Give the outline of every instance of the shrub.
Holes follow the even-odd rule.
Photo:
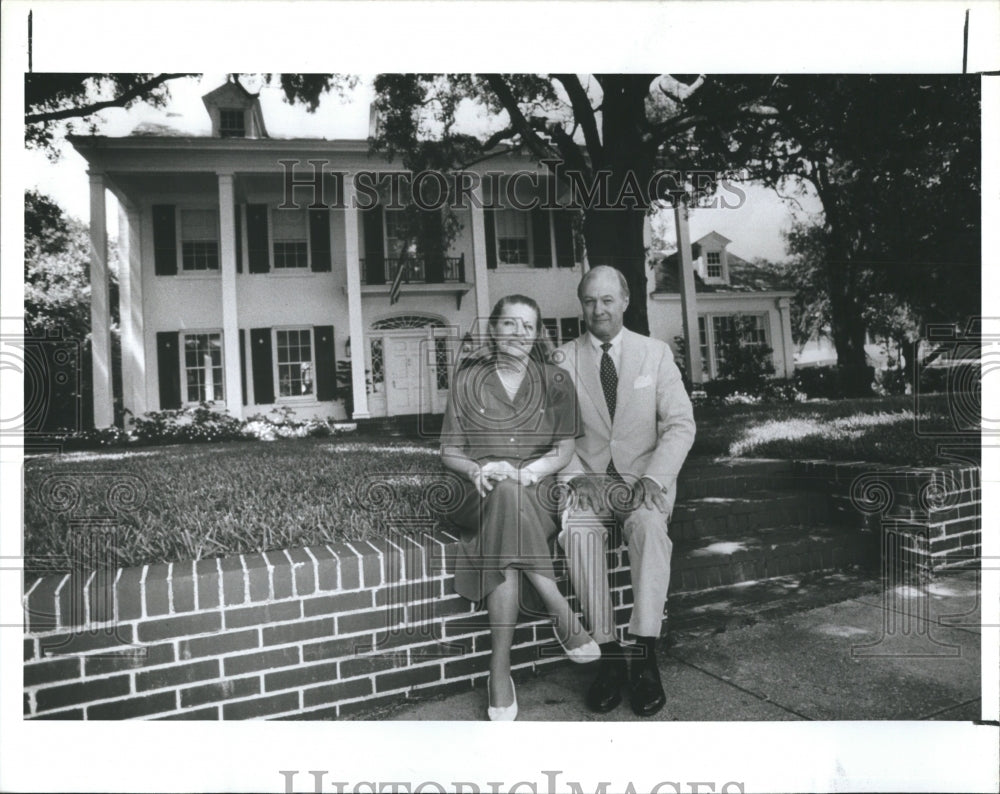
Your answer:
[[[93,428],[81,431],[58,431],[51,436],[52,440],[60,445],[64,450],[84,450],[125,446],[130,442],[131,438],[128,432],[116,426],[104,428]]]
[[[731,323],[723,332],[720,347],[719,378],[734,381],[739,391],[751,394],[756,393],[767,379],[774,374],[773,350],[761,342],[753,341],[756,329],[750,318],[739,315],[732,317]]]
[[[879,396],[898,395],[907,393],[910,383],[906,376],[905,370],[901,368],[887,368],[876,370],[875,375],[874,390]]]
[[[197,406],[176,410],[168,410],[153,412],[132,419],[136,441],[148,444],[156,444],[186,442],[208,442],[234,440],[244,438],[243,423],[226,412],[215,409],[210,404],[203,402]]]

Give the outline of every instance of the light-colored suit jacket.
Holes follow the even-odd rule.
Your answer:
[[[599,375],[600,355],[586,334],[563,345],[555,351],[553,361],[569,374],[576,388],[583,434],[576,439],[576,455],[561,474],[565,480],[584,473],[604,473],[611,459],[622,476],[652,477],[667,489],[666,497],[671,510],[676,496],[676,478],[695,439],[695,426],[691,404],[669,346],[663,342],[624,329],[623,334],[615,417],[611,421]]]

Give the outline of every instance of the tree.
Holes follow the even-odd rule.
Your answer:
[[[24,315],[26,343],[25,354],[36,374],[55,371],[48,359],[55,353],[55,344],[72,343],[67,349],[77,349],[76,376],[61,385],[57,382],[44,383],[49,407],[38,429],[74,428],[76,420],[76,400],[83,400],[85,418],[93,415],[86,407],[90,398],[90,340],[91,326],[89,269],[90,243],[88,227],[68,214],[49,197],[34,190],[25,191],[25,232]],[[112,370],[117,404],[120,412],[121,377],[117,290],[117,252],[115,246],[109,245],[109,271],[112,324]],[[40,340],[60,340],[51,344]]]
[[[824,225],[813,240],[801,240],[806,247],[818,246],[815,266],[821,268],[833,339],[841,366],[856,392],[864,392],[870,380],[864,363],[865,313],[870,294],[894,294],[927,320],[958,321],[979,312],[979,81],[961,76],[861,76],[778,76],[765,97],[777,112],[769,118],[748,120],[738,117],[726,131],[698,137],[698,147],[709,158],[723,158],[773,187],[786,184],[789,177],[812,186],[824,207]],[[730,91],[747,91],[740,78],[724,79]],[[692,100],[696,106],[704,97],[701,91]]]
[[[110,108],[127,108],[143,101],[155,107],[163,107],[169,98],[168,81],[188,75],[179,73],[141,74],[31,73],[25,74],[25,142],[28,147],[42,149],[54,160],[59,156],[54,146],[54,136],[59,122],[77,119],[87,121],[91,132],[96,132],[96,123],[90,118],[97,112]]]
[[[371,142],[374,149],[399,158],[408,170],[458,171],[497,152],[526,152],[553,172],[573,170],[583,186],[600,190],[604,200],[584,204],[581,227],[590,264],[610,264],[623,271],[634,295],[646,294],[646,254],[642,237],[645,214],[658,195],[651,195],[650,178],[660,168],[685,169],[696,163],[690,148],[690,132],[697,126],[725,125],[730,119],[767,115],[772,111],[758,102],[754,90],[767,87],[767,82],[741,84],[736,91],[716,90],[691,114],[685,103],[706,84],[706,77],[646,74],[544,75],[502,74],[381,74],[375,79],[376,107],[385,119],[379,135]],[[495,122],[490,132],[462,132],[459,114],[471,105],[491,115]],[[285,87],[287,99],[315,108],[323,88],[316,80]],[[624,321],[630,329],[648,334],[646,300],[632,300]],[[668,197],[684,191],[681,183],[662,184]]]

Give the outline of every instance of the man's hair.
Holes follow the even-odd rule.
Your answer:
[[[582,300],[584,288],[591,279],[604,272],[613,272],[617,278],[624,298],[630,298],[630,290],[626,279],[623,273],[618,269],[614,267],[606,265],[598,265],[593,267],[584,274],[579,283],[577,291],[578,299]]]

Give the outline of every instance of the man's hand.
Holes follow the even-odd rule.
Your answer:
[[[669,512],[669,507],[664,488],[656,481],[647,477],[643,477],[635,484],[634,489],[633,509],[637,509],[641,506],[651,509],[656,509],[665,514]]]
[[[594,512],[599,512],[604,508],[605,500],[605,493],[609,478],[598,475],[582,475],[576,477],[569,482],[569,507],[574,510],[590,510]]]

